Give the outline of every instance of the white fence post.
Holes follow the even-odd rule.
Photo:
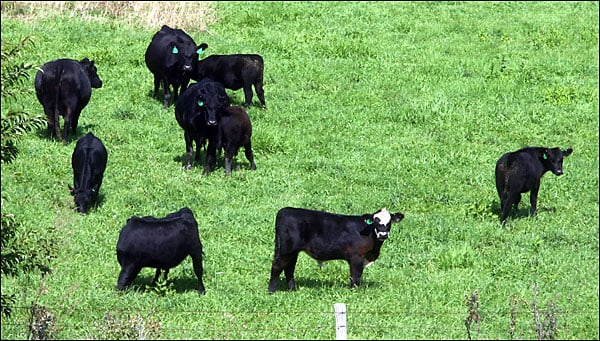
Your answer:
[[[347,340],[346,314],[346,305],[343,303],[335,303],[334,306],[336,325],[336,340]]]

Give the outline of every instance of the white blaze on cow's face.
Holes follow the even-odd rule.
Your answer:
[[[379,240],[386,240],[389,236],[389,228],[391,220],[391,216],[389,212],[384,208],[383,208],[373,216],[376,224],[375,231],[376,235]]]

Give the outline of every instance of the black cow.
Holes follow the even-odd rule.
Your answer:
[[[252,86],[253,86],[260,101],[262,108],[266,108],[263,86],[264,62],[262,56],[255,54],[234,54],[230,55],[212,55],[198,61],[196,71],[193,78],[198,81],[204,78],[210,78],[223,84],[226,89],[237,90],[243,88],[245,99],[244,107],[248,108],[252,102],[253,95]]]
[[[286,207],[279,210],[276,217],[275,226],[275,249],[268,291],[272,293],[276,291],[280,274],[284,271],[289,290],[295,290],[294,272],[299,252],[303,251],[319,262],[330,260],[342,259],[347,261],[350,267],[351,287],[359,287],[364,268],[376,260],[379,256],[382,244],[388,238],[392,223],[400,222],[405,216],[401,213],[390,214],[384,207],[373,214],[355,215],[344,215],[306,209]]]
[[[536,211],[537,199],[541,178],[548,170],[558,176],[563,174],[562,164],[563,158],[568,156],[572,153],[573,149],[562,150],[558,148],[534,147],[527,147],[519,150],[502,155],[496,164],[495,171],[496,188],[500,199],[502,213],[501,222],[504,224],[509,214],[511,207],[517,209],[521,199],[521,193],[525,193],[530,191],[531,215],[535,215]]]
[[[237,154],[240,147],[243,146],[246,158],[250,162],[250,166],[252,170],[256,169],[251,145],[252,127],[250,119],[246,111],[242,108],[238,106],[230,106],[222,109],[222,116],[219,124],[221,131],[221,144],[225,152],[225,165],[226,175],[230,176],[232,160]],[[216,148],[219,149],[221,145]]]
[[[185,91],[194,72],[198,59],[198,55],[209,46],[204,43],[197,46],[193,39],[181,29],[174,29],[164,24],[161,29],[154,35],[145,53],[145,61],[148,68],[154,76],[154,96],[157,96],[160,83],[162,82],[164,93],[164,107],[169,108],[171,96],[170,86],[173,85],[173,95],[174,101],[178,101],[179,89],[181,86],[181,94]]]
[[[144,267],[156,268],[153,284],[157,281],[161,273],[161,269],[165,271],[165,281],[167,278],[169,269],[178,265],[189,255],[192,259],[194,271],[198,280],[198,290],[200,294],[205,294],[205,288],[202,280],[203,272],[202,260],[203,252],[198,230],[198,224],[190,208],[184,207],[178,211],[169,214],[163,218],[156,218],[151,216],[141,217],[134,216],[130,218],[120,232],[117,244],[117,258],[121,268],[117,284],[117,289],[122,290],[128,287]]]
[[[221,132],[218,124],[221,119],[223,109],[230,106],[230,100],[222,84],[206,78],[198,82],[191,85],[181,96],[176,105],[175,112],[176,120],[184,131],[184,137],[186,145],[186,168],[191,169],[191,160],[193,152],[193,143],[195,140],[196,146],[196,161],[200,160],[200,149],[204,144],[208,139],[208,145],[206,151],[206,160],[204,170],[205,174],[209,173],[212,166],[216,164],[216,153],[217,147],[221,146]]]
[[[107,163],[107,151],[100,139],[89,132],[78,140],[72,155],[71,162],[72,163],[74,188],[68,185],[70,192],[74,197],[74,201],[77,209],[80,213],[87,213],[91,206],[97,204],[99,191],[102,184],[103,178]]]
[[[70,129],[75,136],[81,111],[85,108],[91,97],[91,88],[102,88],[102,82],[98,75],[94,61],[85,58],[80,61],[69,59],[58,59],[45,63],[37,73],[35,79],[35,87],[37,98],[42,105],[47,118],[47,127],[51,138],[55,136],[66,144],[69,131]],[[64,133],[61,138],[60,119],[59,115],[64,117]]]

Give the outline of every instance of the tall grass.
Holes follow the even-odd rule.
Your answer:
[[[36,49],[22,59],[37,66],[55,58],[95,59],[104,87],[93,91],[89,105],[82,112],[78,137],[91,130],[108,146],[108,164],[98,209],[85,216],[76,213],[66,185],[72,182],[70,158],[75,141],[66,146],[49,140],[44,129],[21,140],[19,159],[2,167],[2,194],[8,199],[3,207],[22,219],[24,228],[52,231],[61,249],[50,276],[3,277],[1,286],[19,292],[14,320],[2,320],[2,338],[25,338],[32,301],[45,306],[54,315],[57,338],[104,338],[112,325],[150,331],[158,338],[294,339],[333,339],[335,334],[333,304],[340,301],[348,305],[348,336],[352,339],[480,339],[540,338],[536,325],[557,333],[557,338],[598,339],[598,158],[598,2],[210,2],[215,19],[188,31],[197,43],[208,42],[206,54],[259,53],[265,58],[265,93],[268,109],[250,106],[257,171],[250,171],[243,155],[238,155],[231,177],[225,177],[222,157],[211,175],[204,176],[200,165],[187,172],[182,166],[185,155],[183,132],[174,119],[174,108],[165,109],[152,95],[152,78],[143,61],[144,50],[162,23],[146,28],[108,16],[96,21],[81,15],[60,14],[28,20],[2,13],[2,41],[32,34]],[[348,214],[371,213],[382,207],[405,213],[405,219],[394,227],[378,261],[364,272],[362,287],[351,291],[347,263],[333,260],[321,268],[306,255],[300,255],[296,271],[298,291],[266,294],[273,251],[273,223],[278,208],[296,206]],[[170,271],[168,282],[148,289],[154,271],[145,268],[129,291],[119,294],[114,291],[119,268],[114,250],[120,229],[131,215],[163,216],[186,205],[196,214],[204,249],[206,296],[198,296],[190,259]],[[529,145],[573,147],[575,152],[565,160],[563,177],[547,174],[542,178],[537,217],[528,217],[528,195],[504,228],[499,225],[499,204],[494,183],[494,162],[504,153]],[[20,103],[33,113],[43,112],[34,95]],[[235,106],[244,104],[242,91],[228,91]]]

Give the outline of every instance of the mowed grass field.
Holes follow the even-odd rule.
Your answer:
[[[222,155],[211,175],[202,175],[202,164],[186,171],[183,132],[175,120],[174,105],[167,109],[152,95],[153,79],[144,62],[144,51],[163,22],[148,27],[97,14],[23,15],[2,12],[2,42],[16,42],[28,35],[35,44],[19,58],[36,66],[57,58],[94,59],[104,86],[95,90],[80,119],[77,138],[91,131],[103,141],[109,153],[99,207],[86,215],[77,214],[67,187],[73,179],[70,161],[76,139],[66,145],[49,139],[44,129],[27,135],[19,142],[20,154],[14,162],[1,165],[3,208],[20,220],[23,239],[49,238],[57,250],[50,274],[42,278],[38,273],[2,278],[2,292],[17,295],[12,318],[2,317],[1,339],[29,338],[30,307],[36,302],[49,312],[35,315],[47,324],[47,336],[60,339],[103,338],[218,339],[335,339],[334,303],[346,303],[348,339],[536,339],[544,336],[565,339],[598,339],[599,219],[598,2],[210,2],[210,22],[199,15],[178,23],[198,42],[210,45],[201,57],[213,54],[258,53],[265,59],[265,93],[267,109],[259,109],[257,96],[248,111],[253,124],[253,145],[257,170],[251,171],[242,151],[237,157],[231,177],[226,177]],[[322,267],[302,253],[296,268],[297,292],[286,292],[283,278],[275,295],[267,293],[274,243],[274,222],[277,211],[287,205],[347,214],[372,213],[383,207],[406,216],[394,226],[378,260],[364,272],[362,287],[350,290],[347,262],[331,260]],[[115,256],[119,231],[131,215],[162,217],[187,205],[196,216],[204,249],[205,296],[198,295],[191,260],[186,258],[157,288],[150,288],[155,269],[143,269],[129,291],[117,294],[115,287],[120,268]],[[574,148],[574,153],[564,160],[564,176],[548,173],[542,178],[536,217],[529,217],[529,194],[524,195],[518,212],[512,212],[506,226],[499,225],[499,203],[494,180],[494,164],[502,154],[527,146]],[[2,111],[22,107],[32,114],[44,114],[33,92],[14,103],[3,103]],[[234,105],[243,105],[243,91],[228,91]]]

